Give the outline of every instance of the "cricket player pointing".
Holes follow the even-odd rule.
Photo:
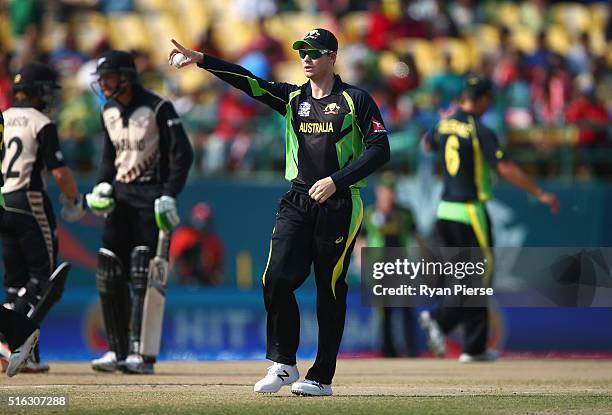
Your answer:
[[[144,318],[143,311],[148,284],[149,263],[158,245],[158,234],[160,237],[161,254],[167,253],[167,235],[179,222],[175,199],[184,186],[193,158],[192,149],[179,118],[170,102],[145,89],[139,84],[134,61],[130,53],[114,50],[106,53],[98,60],[96,73],[99,86],[107,101],[102,111],[102,118],[105,131],[104,149],[98,183],[86,198],[92,212],[106,217],[98,259],[96,283],[100,296],[104,321],[110,350],[103,357],[92,362],[93,370],[113,371],[118,368],[128,373],[152,374],[160,333],[155,334],[157,345],[141,344],[141,324]],[[163,312],[163,307],[152,307],[151,313]],[[132,282],[132,297],[131,302],[127,282]],[[156,320],[161,321],[161,315]]]
[[[283,386],[293,384],[291,392],[301,395],[323,396],[332,394],[331,385],[345,322],[347,287],[345,279],[352,250],[362,222],[363,210],[359,189],[364,185],[363,179],[387,162],[390,156],[387,134],[378,108],[367,92],[343,82],[334,72],[338,46],[335,36],[325,29],[315,29],[293,44],[293,49],[298,50],[305,76],[310,80],[301,86],[270,82],[257,77],[244,68],[197,51],[186,49],[173,39],[176,48],[170,51],[169,62],[180,68],[194,63],[256,99],[268,105],[286,118],[286,164],[285,177],[293,185],[280,201],[263,280],[264,300],[267,312],[267,358],[274,362],[265,377],[255,384],[254,391],[261,393],[275,393]],[[297,382],[299,375],[296,365],[296,354],[299,342],[299,312],[294,292],[309,275],[313,263],[317,290],[317,312],[319,328],[319,342],[316,360],[303,381]]]

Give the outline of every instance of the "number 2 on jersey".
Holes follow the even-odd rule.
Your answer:
[[[446,169],[449,175],[453,176],[457,175],[460,165],[460,157],[459,150],[460,146],[458,137],[455,135],[450,135],[446,141],[444,154]]]
[[[6,174],[5,179],[15,178],[19,178],[21,172],[17,171],[13,171],[13,167],[15,163],[23,151],[23,143],[19,137],[12,137],[8,142],[6,146],[6,150],[7,152],[13,147],[17,147],[8,165]],[[13,142],[15,145],[13,146]]]

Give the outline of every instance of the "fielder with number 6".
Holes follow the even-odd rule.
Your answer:
[[[91,193],[85,196],[89,207],[95,213],[105,217],[105,221],[96,275],[96,285],[100,295],[103,316],[110,350],[92,363],[93,370],[108,371],[119,369],[126,373],[152,374],[156,353],[146,354],[148,350],[158,350],[158,345],[143,347],[141,340],[143,309],[148,284],[149,264],[158,247],[158,235],[162,236],[160,246],[167,252],[166,236],[179,222],[175,198],[183,188],[193,159],[193,151],[177,113],[170,102],[145,89],[140,85],[133,57],[127,52],[112,50],[99,57],[95,74],[98,78],[97,84],[107,101],[102,110],[102,119],[105,132],[104,148],[99,178]],[[132,282],[131,299],[128,281]],[[155,321],[160,321],[161,316],[156,316]]]

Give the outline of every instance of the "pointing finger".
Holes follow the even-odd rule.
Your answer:
[[[176,47],[180,52],[184,52],[188,50],[187,49],[177,41],[175,39],[171,39],[171,41]]]

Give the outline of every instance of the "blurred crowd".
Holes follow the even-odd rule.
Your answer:
[[[612,14],[608,2],[582,2],[434,0],[231,0],[223,2],[200,0],[48,0],[4,0],[0,44],[0,111],[10,107],[12,74],[26,61],[34,59],[50,63],[62,76],[62,100],[56,114],[64,152],[71,165],[81,172],[94,172],[101,146],[100,99],[92,90],[92,75],[96,57],[110,47],[132,50],[144,85],[172,99],[183,119],[197,154],[195,173],[207,175],[282,170],[284,163],[283,119],[264,106],[197,69],[175,70],[164,59],[171,37],[179,38],[189,46],[240,64],[262,78],[299,83],[304,82],[297,54],[291,50],[291,43],[315,27],[325,27],[337,34],[340,42],[338,70],[344,80],[367,89],[377,101],[389,130],[393,155],[392,168],[405,173],[415,172],[421,156],[417,139],[447,111],[451,110],[469,72],[491,76],[497,88],[496,101],[484,120],[520,160],[542,175],[557,176],[565,168],[559,160],[570,160],[570,174],[585,179],[612,175],[608,160],[611,140],[612,92]]]

